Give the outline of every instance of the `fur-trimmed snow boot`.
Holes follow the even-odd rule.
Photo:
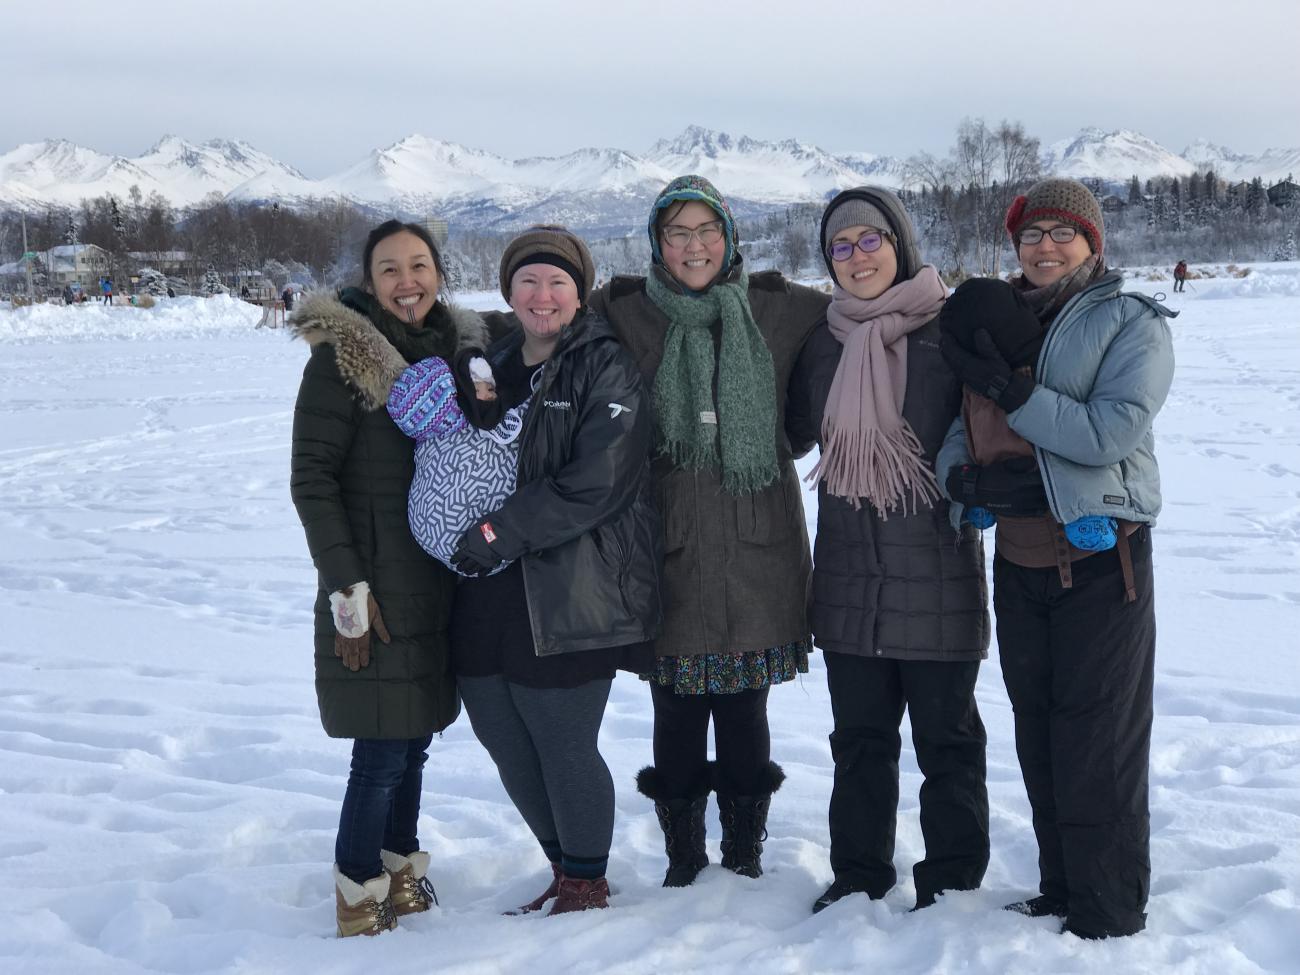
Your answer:
[[[656,815],[664,837],[668,866],[663,883],[663,887],[685,887],[691,885],[708,863],[706,844],[705,811],[713,777],[712,762],[708,764],[685,796],[670,796],[658,770],[652,766],[644,767],[636,777],[637,790],[654,801]]]
[[[727,794],[720,775],[717,782],[719,812],[722,829],[721,853],[723,867],[739,875],[754,878],[762,876],[761,856],[767,835],[766,825],[772,794],[779,789],[785,778],[783,770],[774,762],[769,762],[753,795]]]
[[[562,875],[559,881],[557,896],[548,916],[571,912],[608,908],[609,887],[605,877],[590,879],[575,878]]]
[[[341,873],[335,864],[334,875],[336,894],[337,933],[339,937],[350,937],[359,935],[372,936],[396,928],[396,919],[390,894],[390,876],[386,872],[361,884],[356,883]]]
[[[381,859],[385,869],[391,877],[390,897],[395,915],[400,916],[428,911],[433,906],[438,904],[436,893],[427,876],[430,859],[428,852],[417,851],[405,856],[381,849]]]
[[[541,909],[547,901],[557,896],[560,884],[563,878],[563,874],[559,863],[550,863],[553,873],[553,878],[550,884],[543,893],[533,900],[515,909],[504,912],[505,916],[515,916],[535,912]]]

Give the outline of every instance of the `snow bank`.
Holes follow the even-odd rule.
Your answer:
[[[158,298],[154,307],[146,308],[123,303],[110,306],[92,302],[69,306],[57,304],[39,304],[0,312],[0,342],[51,342],[109,338],[135,340],[216,337],[224,334],[245,335],[262,321],[263,308],[225,295],[209,297]]]

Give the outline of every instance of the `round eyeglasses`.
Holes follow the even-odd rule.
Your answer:
[[[685,248],[692,237],[696,237],[703,246],[710,246],[715,244],[722,238],[724,231],[723,223],[719,221],[711,221],[694,228],[690,228],[679,225],[667,225],[661,229],[661,235],[664,241],[675,248]]]
[[[855,248],[865,253],[871,253],[880,249],[885,239],[893,239],[893,235],[887,231],[877,231],[873,230],[862,234],[856,242],[836,241],[829,245],[827,252],[834,262],[843,262],[849,260],[852,256]]]
[[[1057,226],[1045,231],[1039,228],[1026,228],[1019,233],[1018,238],[1019,243],[1023,245],[1035,245],[1040,243],[1045,235],[1050,237],[1053,242],[1063,244],[1071,242],[1078,234],[1077,228],[1070,226]]]

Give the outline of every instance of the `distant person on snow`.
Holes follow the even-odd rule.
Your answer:
[[[281,296],[285,312],[291,312],[293,308],[294,293],[291,287],[286,286],[283,291]]]
[[[1186,261],[1180,260],[1176,265],[1174,269],[1174,277],[1175,281],[1174,288],[1175,292],[1185,291],[1187,272],[1187,266]]]
[[[102,303],[112,305],[113,295],[113,283],[110,277],[101,278],[101,287]]]
[[[1036,376],[1017,373],[997,345],[983,341],[971,352],[942,333],[941,352],[964,385],[1004,410],[1008,427],[1034,447],[1038,464],[1023,470],[1002,470],[976,463],[963,418],[956,419],[937,458],[936,473],[953,503],[949,519],[958,526],[965,507],[1000,508],[996,525],[993,594],[1000,662],[1014,717],[1017,753],[1029,798],[1039,853],[1039,894],[1006,907],[1032,917],[1060,916],[1067,932],[1088,939],[1130,935],[1144,929],[1150,882],[1149,772],[1156,635],[1150,529],[1162,507],[1152,425],[1170,389],[1175,362],[1167,319],[1176,314],[1143,294],[1122,291],[1123,278],[1103,263],[1104,232],[1101,208],[1088,188],[1075,180],[1047,178],[1014,200],[1005,219],[1022,271],[1010,280],[1046,330]],[[1105,551],[1087,551],[1068,542],[1063,525],[1086,515],[1102,515],[1117,520],[1117,543]]]

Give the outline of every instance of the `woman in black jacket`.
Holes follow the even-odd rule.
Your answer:
[[[978,888],[989,858],[984,730],[973,695],[980,660],[986,656],[990,636],[981,541],[972,525],[955,534],[933,472],[934,457],[961,405],[961,387],[939,353],[937,315],[947,292],[934,267],[922,264],[910,219],[898,198],[883,189],[860,187],[837,194],[822,216],[821,249],[835,283],[826,318],[808,340],[797,367],[788,420],[794,438],[815,437],[820,444],[818,517],[810,613],[815,642],[824,652],[835,727],[830,737],[835,773],[829,813],[833,882],[812,907],[815,913],[854,891],[882,899],[897,881],[893,860],[898,794],[901,719],[906,708],[921,773],[920,817],[926,855],[914,868],[917,907],[929,906],[941,891]]]
[[[313,344],[294,410],[291,491],[320,580],[314,615],[316,688],[322,723],[329,736],[355,739],[335,850],[336,907],[339,936],[377,933],[395,926],[394,916],[428,909],[428,854],[420,851],[416,834],[423,766],[432,734],[449,726],[459,712],[446,637],[456,577],[415,544],[407,522],[407,496],[414,471],[414,446],[384,411],[385,390],[375,391],[376,366],[369,352],[378,344],[388,352],[390,373],[430,356],[453,357],[460,348],[483,346],[488,335],[480,316],[438,300],[445,279],[438,250],[423,227],[390,220],[371,231],[362,256],[364,288],[306,297],[290,321],[295,334]],[[376,342],[356,341],[367,332]]]
[[[522,327],[487,350],[502,408],[528,404],[519,443],[517,489],[498,509],[477,520],[464,534],[451,561],[467,578],[457,590],[451,633],[455,673],[474,731],[497,764],[504,786],[552,864],[553,883],[521,912],[538,910],[553,897],[552,914],[607,906],[609,888],[604,876],[612,837],[615,798],[612,779],[597,747],[597,737],[615,670],[648,671],[659,626],[659,527],[651,501],[649,472],[650,408],[637,366],[618,344],[605,320],[583,306],[595,269],[584,242],[561,227],[534,227],[508,244],[501,262],[501,290]],[[508,568],[486,575],[505,561]]]

